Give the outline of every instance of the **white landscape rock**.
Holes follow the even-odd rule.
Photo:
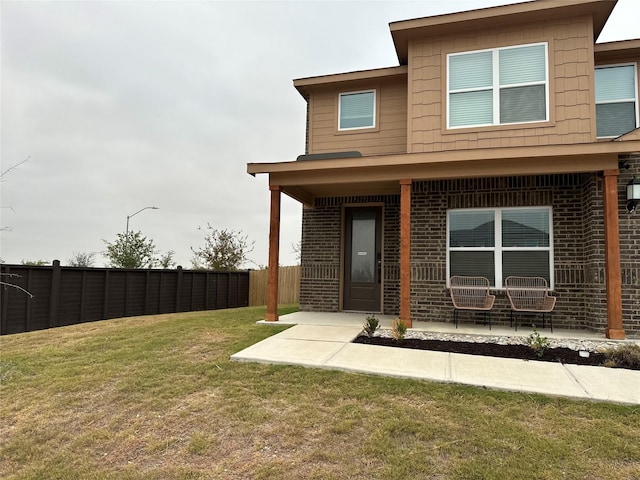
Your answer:
[[[448,333],[430,332],[410,330],[405,335],[405,339],[433,340],[478,343],[493,343],[501,345],[528,345],[526,336],[487,335],[452,334]],[[562,347],[571,349],[577,351],[601,352],[612,347],[617,347],[625,343],[624,342],[603,340],[589,340],[558,338],[548,338],[550,348],[558,348]],[[375,336],[387,338],[392,338],[389,329],[381,329],[376,332]]]

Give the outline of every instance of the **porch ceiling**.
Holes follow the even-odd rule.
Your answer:
[[[571,173],[613,170],[618,169],[618,154],[640,152],[640,139],[621,142],[607,142],[573,145],[501,148],[362,157],[358,158],[315,160],[273,163],[248,163],[247,170],[249,174],[269,173],[269,184],[281,187],[285,194],[311,207],[315,198],[333,196],[345,196],[399,193],[401,179],[428,180]]]

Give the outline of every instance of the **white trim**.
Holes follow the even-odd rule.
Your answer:
[[[367,89],[369,90],[364,90],[344,92],[339,93],[338,98],[338,131],[345,131],[360,130],[367,129],[376,128],[376,103],[377,101],[376,94],[377,96],[376,89]],[[348,95],[364,94],[365,93],[373,93],[373,104],[372,125],[370,125],[359,127],[354,127],[342,128],[340,125],[341,117],[342,97]]]
[[[629,62],[625,63],[601,65],[595,67],[595,70],[601,69],[632,66],[634,71],[634,92],[637,97],[631,98],[619,99],[615,100],[599,101],[595,100],[595,105],[613,104],[634,102],[635,106],[635,125],[637,129],[640,124],[640,111],[638,103],[638,70],[636,62]],[[620,135],[614,136],[597,136],[599,139],[616,138]],[[594,90],[594,96],[595,94],[595,88]]]
[[[492,51],[492,69],[493,73],[492,84],[492,93],[493,103],[492,110],[493,118],[492,125],[500,124],[500,94],[501,90],[499,74],[499,57],[498,50],[496,49]]]
[[[527,207],[512,207],[448,209],[446,220],[446,287],[450,287],[449,280],[451,276],[450,252],[466,252],[470,251],[477,252],[494,252],[494,265],[495,285],[490,286],[493,289],[504,289],[503,281],[502,260],[502,253],[514,251],[528,251],[549,252],[549,287],[551,291],[555,288],[554,263],[553,208],[550,206],[531,206]],[[549,243],[549,247],[503,247],[502,242],[502,213],[505,211],[521,211],[524,210],[548,210]],[[494,227],[494,247],[450,247],[450,216],[451,212],[489,212],[493,213]]]
[[[446,69],[446,97],[447,103],[446,110],[447,120],[446,118],[447,129],[459,129],[492,126],[508,125],[529,124],[548,122],[550,117],[549,66],[549,51],[548,42],[539,42],[535,43],[485,49],[453,53],[447,54]],[[535,46],[543,45],[545,50],[545,81],[527,82],[516,84],[500,85],[499,70],[499,51]],[[527,86],[535,86],[542,85],[545,87],[545,118],[540,120],[521,122],[500,123],[500,91],[503,89]],[[470,54],[481,53],[482,52],[492,52],[492,66],[493,74],[492,85],[487,87],[475,87],[473,88],[450,90],[450,58],[452,57]],[[478,91],[493,91],[493,122],[489,124],[477,124],[454,126],[450,124],[451,118],[450,111],[451,101],[450,99],[452,94],[477,92]]]

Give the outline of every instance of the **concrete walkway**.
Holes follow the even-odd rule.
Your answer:
[[[350,343],[362,330],[362,314],[351,318],[344,313],[341,320],[337,317],[328,320],[326,314],[309,315],[304,313],[305,322],[264,340],[231,356],[231,360],[279,364],[299,365],[309,367],[333,369],[344,371],[474,385],[502,390],[537,393],[558,396],[628,404],[640,404],[640,371],[589,366],[565,365],[557,363],[500,358],[386,347]],[[289,324],[302,319],[302,315],[291,314],[293,318],[284,315],[278,324]],[[585,333],[572,338],[591,338],[593,334]],[[501,334],[493,328],[491,335]],[[459,329],[457,333],[468,333]]]

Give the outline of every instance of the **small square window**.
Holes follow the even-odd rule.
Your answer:
[[[375,127],[375,90],[364,91],[339,94],[339,130],[344,130],[370,128]]]

